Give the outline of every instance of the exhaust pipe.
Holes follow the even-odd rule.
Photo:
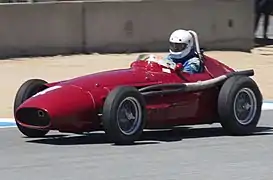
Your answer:
[[[238,75],[253,76],[254,74],[254,70],[247,70],[243,71],[240,71],[232,72],[228,74],[220,76],[216,78],[204,81],[200,81],[192,83],[182,83],[166,84],[154,85],[146,87],[139,89],[142,95],[146,96],[153,95],[159,95],[175,93],[182,92],[191,92],[198,91],[214,87],[221,84],[227,79],[233,76]],[[165,90],[159,91],[157,90],[161,88],[170,88],[170,90]]]

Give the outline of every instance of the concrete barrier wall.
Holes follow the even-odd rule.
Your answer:
[[[141,2],[128,2],[88,3],[85,4],[86,24],[86,46],[88,50],[102,51],[101,50],[116,52],[133,50],[136,51],[148,51],[167,50],[168,46],[168,38],[171,32],[172,31],[177,28],[184,28],[199,29],[200,36],[209,35],[210,37],[210,18],[207,14],[204,18],[196,15],[197,11],[201,16],[206,13],[206,8],[202,8],[202,6],[198,5],[200,1],[176,1],[172,2],[162,1],[143,1]],[[204,26],[204,24],[208,24],[208,26]],[[202,21],[200,26],[199,21]]]
[[[153,1],[131,2],[113,2],[101,3],[97,2],[85,4],[86,40],[87,50],[96,51],[109,51],[113,52],[132,51],[148,51],[167,50],[168,46],[168,38],[171,32],[177,28],[191,29],[196,31],[199,35],[202,47],[209,49],[226,49],[249,50],[253,45],[253,10],[251,0],[199,0],[181,1]]]
[[[221,49],[248,50],[253,47],[253,40],[254,36],[253,29],[253,0],[193,0],[161,1],[123,2],[69,2],[29,4],[0,5],[0,34],[1,38],[0,45],[0,57],[12,56],[39,55],[50,55],[83,52],[123,52],[146,51],[167,51],[168,47],[168,37],[173,30],[178,28],[191,29],[198,32],[202,47],[209,49]]]
[[[207,11],[212,11],[213,25],[213,29],[212,33],[213,37],[208,37],[204,40],[204,44],[207,48],[214,49],[229,49],[248,50],[253,48],[255,35],[254,34],[254,20],[255,16],[254,11],[254,0],[214,0],[212,7]]]
[[[63,53],[77,52],[81,52],[82,48],[82,26],[83,28],[82,19],[82,3],[48,3],[42,4],[16,4],[0,5],[0,57],[8,57],[32,55],[47,55]]]

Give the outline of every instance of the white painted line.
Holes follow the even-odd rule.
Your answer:
[[[262,110],[273,110],[273,103],[263,103],[262,108]]]
[[[15,120],[12,118],[0,118],[0,122],[14,123],[15,123]]]

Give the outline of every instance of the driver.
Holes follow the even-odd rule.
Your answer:
[[[181,63],[183,66],[183,71],[191,74],[195,73],[199,73],[201,70],[201,62],[197,54],[194,50],[193,36],[192,36],[190,32],[186,30],[178,29],[173,32],[170,36],[169,40],[170,46],[169,50],[170,54],[167,57],[167,59],[172,61],[176,63]]]

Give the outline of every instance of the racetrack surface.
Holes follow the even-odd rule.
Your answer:
[[[233,178],[242,180],[251,179],[267,180],[272,178],[273,158],[272,147],[273,149],[272,132],[273,124],[272,119],[273,111],[264,111],[259,126],[258,131],[255,135],[238,137],[225,136],[219,125],[193,126],[193,130],[185,127],[162,131],[146,132],[140,141],[131,146],[116,146],[107,142],[104,133],[91,133],[88,135],[78,135],[62,134],[55,132],[50,133],[50,137],[41,139],[23,138],[16,128],[12,128],[0,129],[1,144],[0,145],[0,155],[1,159],[0,166],[1,179],[8,180],[20,179],[33,180],[73,180],[77,179],[84,180],[96,179],[97,180],[126,179],[142,180],[146,179],[167,180],[187,179],[218,180],[229,180]]]

